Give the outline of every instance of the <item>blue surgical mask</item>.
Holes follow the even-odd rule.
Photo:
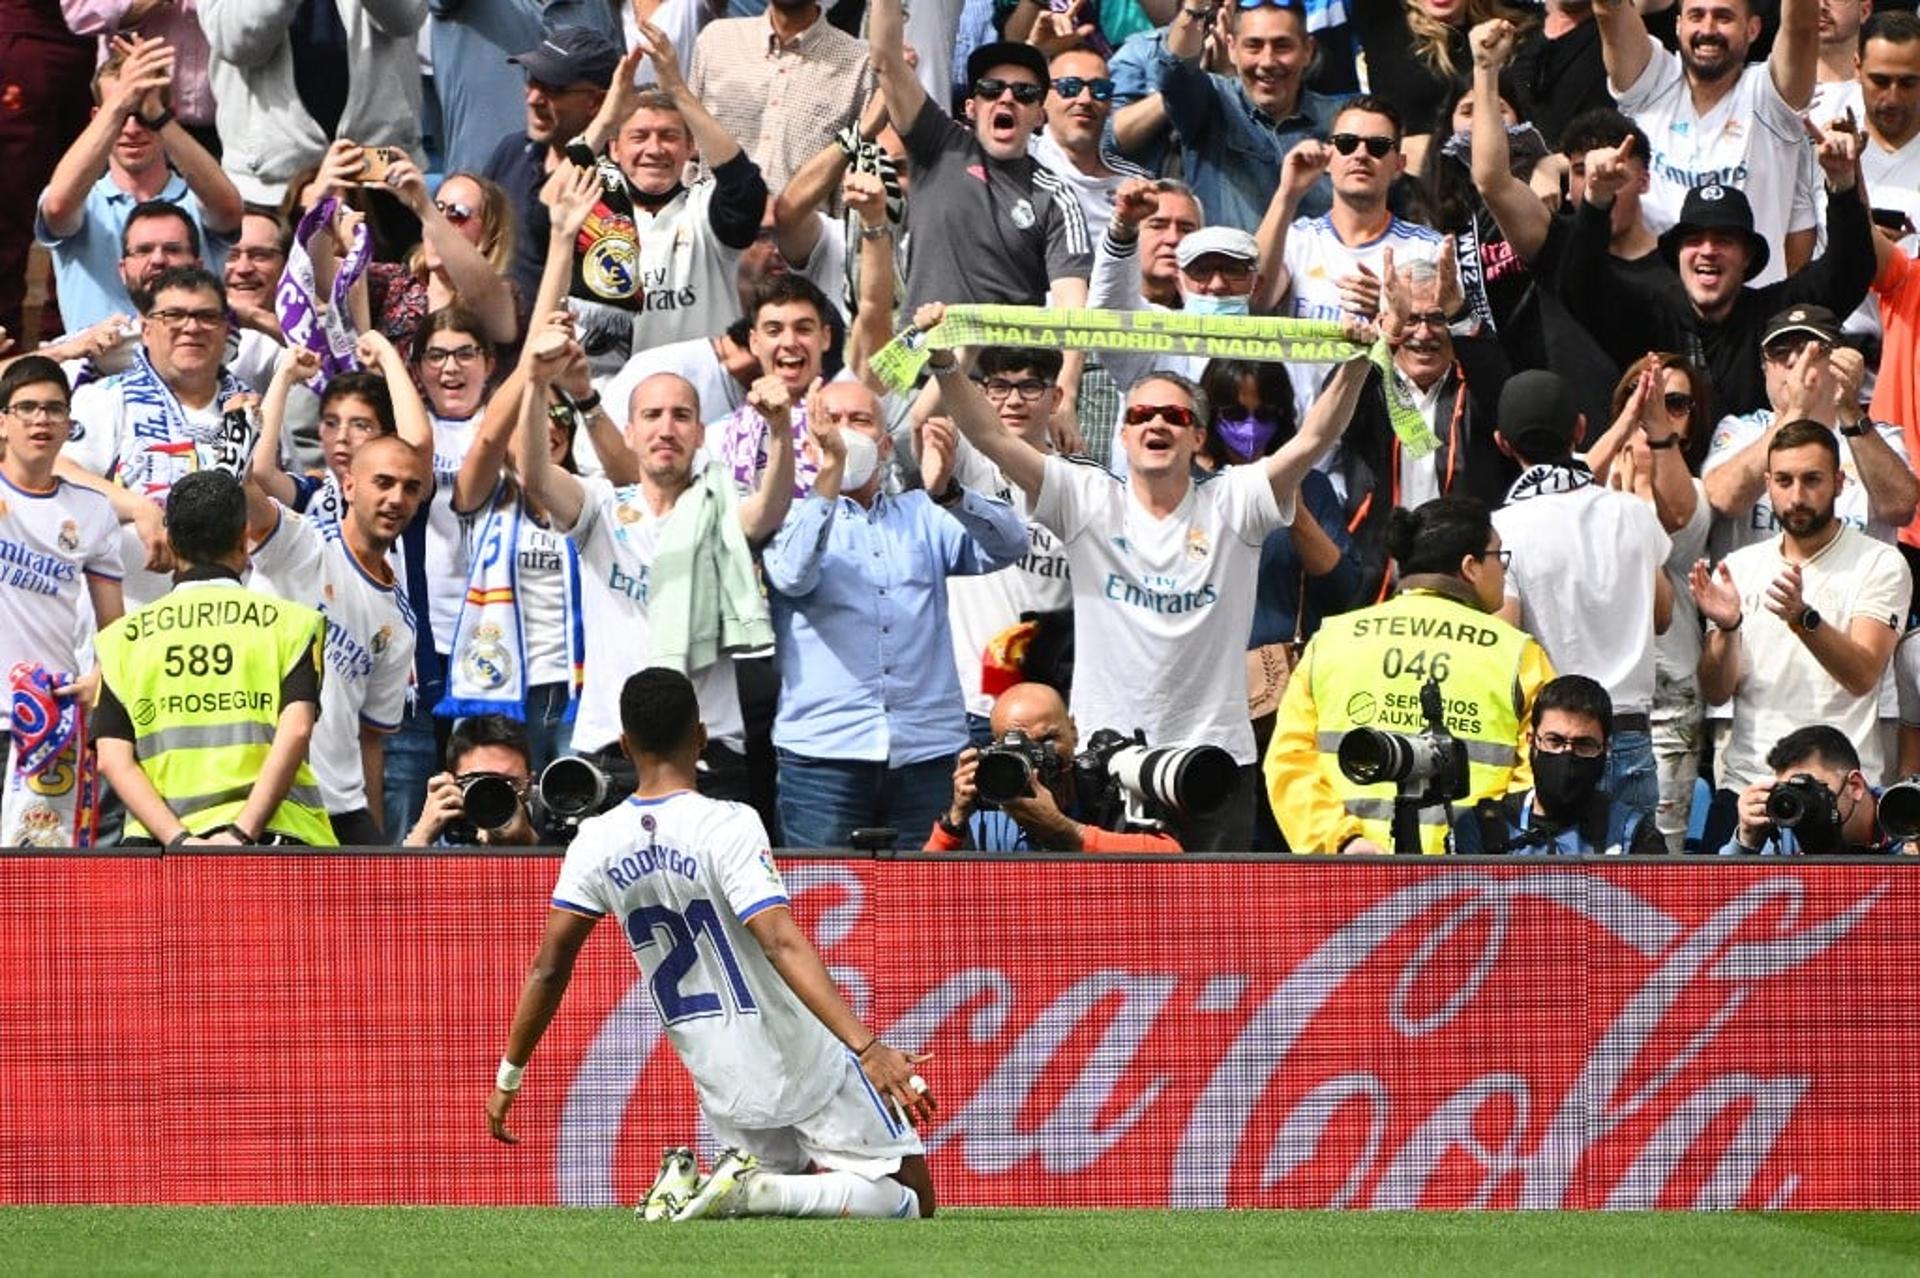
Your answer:
[[[1250,312],[1250,298],[1246,295],[1219,296],[1193,293],[1184,294],[1183,313],[1198,315],[1247,316]]]

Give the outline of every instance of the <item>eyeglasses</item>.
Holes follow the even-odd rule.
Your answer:
[[[1382,158],[1398,147],[1398,140],[1390,136],[1378,135],[1363,136],[1350,133],[1339,133],[1331,136],[1329,142],[1340,155],[1351,155],[1363,144],[1370,156],[1377,159]]]
[[[181,331],[191,327],[211,329],[224,326],[226,322],[225,312],[216,308],[187,309],[171,307],[149,311],[147,318],[157,322],[172,330]]]
[[[1451,330],[1447,314],[1443,311],[1436,309],[1427,311],[1413,313],[1408,316],[1407,323],[1409,331],[1424,326],[1436,332]]]
[[[1504,569],[1510,566],[1512,553],[1510,549],[1490,549],[1475,553],[1470,557],[1481,560],[1496,559]]]
[[[996,400],[1003,400],[1011,394],[1026,402],[1034,402],[1041,398],[1049,388],[1049,383],[1037,378],[1022,379],[1017,381],[999,377],[991,377],[983,380],[980,384],[987,397]]]
[[[1683,392],[1666,392],[1663,397],[1663,403],[1667,413],[1674,416],[1681,416],[1690,415],[1693,409],[1695,401],[1693,395]]]
[[[1250,279],[1254,272],[1254,264],[1240,259],[1214,256],[1201,258],[1189,265],[1181,268],[1181,273],[1191,280],[1205,282],[1217,275],[1234,284],[1242,283]]]
[[[193,247],[187,243],[176,241],[167,242],[141,245],[128,245],[123,252],[123,260],[156,257],[192,257]]]
[[[70,420],[71,415],[70,404],[58,401],[43,401],[20,400],[15,402],[4,411],[24,421],[40,418],[52,424],[64,423]]]
[[[473,344],[468,344],[453,348],[427,347],[421,354],[420,361],[423,366],[440,367],[450,363],[468,364],[477,361],[482,355],[481,348]]]
[[[236,247],[229,252],[229,259],[240,258],[253,263],[265,263],[284,258],[285,254],[276,247],[251,246],[253,247]]]
[[[1052,80],[1053,91],[1064,99],[1075,99],[1084,91],[1090,92],[1094,102],[1107,102],[1112,98],[1114,91],[1114,81],[1108,77],[1085,78],[1076,76],[1065,76]]]
[[[380,425],[376,422],[359,419],[344,420],[336,416],[322,417],[319,423],[319,431],[323,434],[337,434],[343,432],[351,436],[369,437],[381,433]]]
[[[1189,407],[1177,405],[1136,404],[1127,408],[1124,418],[1125,425],[1143,425],[1158,419],[1176,428],[1191,428],[1198,422],[1195,414]]]
[[[1814,344],[1823,350],[1827,349],[1827,343],[1818,341],[1812,337],[1801,336],[1782,339],[1769,344],[1763,348],[1764,359],[1777,364],[1791,363],[1808,344]]]
[[[1599,758],[1606,753],[1606,743],[1601,739],[1589,736],[1581,736],[1569,738],[1556,733],[1542,733],[1535,737],[1534,744],[1542,753],[1558,755],[1571,752],[1577,757],[1589,759]]]
[[[974,83],[974,96],[986,100],[996,100],[1010,90],[1016,103],[1029,106],[1039,104],[1045,96],[1045,87],[1036,83],[1007,81],[996,77],[983,77]]]
[[[455,202],[446,202],[435,200],[435,207],[449,222],[455,225],[462,225],[471,219],[475,214],[475,210],[467,205]]]

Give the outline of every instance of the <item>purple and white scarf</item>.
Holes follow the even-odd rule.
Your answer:
[[[334,376],[360,368],[354,352],[357,335],[353,325],[349,300],[350,290],[366,270],[371,258],[370,232],[364,223],[357,225],[341,259],[332,284],[329,302],[323,311],[316,299],[316,277],[309,245],[314,236],[331,223],[338,206],[338,197],[326,196],[301,218],[273,304],[288,346],[302,346],[316,352],[321,358],[321,370],[310,384],[317,395]]]

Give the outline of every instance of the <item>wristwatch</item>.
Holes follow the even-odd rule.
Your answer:
[[[1681,442],[1681,437],[1677,434],[1671,434],[1661,439],[1657,440],[1648,439],[1647,446],[1650,450],[1660,450],[1678,448]]]
[[[965,490],[956,477],[949,476],[947,483],[940,493],[931,495],[933,502],[943,507],[949,507],[959,502],[964,496]]]
[[[139,116],[140,123],[151,132],[157,132],[175,119],[175,113],[169,108],[163,107],[159,114],[153,117]]]
[[[1865,417],[1849,425],[1843,425],[1838,428],[1838,433],[1845,438],[1857,438],[1866,434],[1871,424]]]
[[[1799,627],[1805,632],[1810,633],[1816,630],[1821,624],[1821,615],[1817,610],[1809,606],[1803,612],[1798,620]]]

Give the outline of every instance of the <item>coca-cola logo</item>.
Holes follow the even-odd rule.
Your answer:
[[[1043,1181],[1045,1201],[1102,1201],[1094,1170],[1127,1166],[1170,1207],[1220,1207],[1258,1203],[1340,1207],[1776,1207],[1793,1205],[1802,1172],[1782,1139],[1821,1081],[1801,1056],[1785,1066],[1769,1045],[1784,1028],[1742,1016],[1782,980],[1830,957],[1885,897],[1888,879],[1811,918],[1804,870],[1743,877],[1714,893],[1711,867],[1673,867],[1661,873],[1696,876],[1710,907],[1684,916],[1623,885],[1634,877],[1569,867],[1495,872],[1436,867],[1398,873],[1372,900],[1354,886],[1352,911],[1284,970],[1261,970],[1250,938],[1195,933],[1205,959],[1172,971],[1117,964],[1129,951],[1086,945],[1046,961],[998,952],[990,934],[957,955],[877,947],[878,973],[841,965],[833,973],[864,1015],[870,989],[926,988],[883,1032],[899,1047],[937,1049],[943,1120],[926,1136],[937,1170],[1020,1203]],[[572,1205],[616,1202],[613,1155],[640,1080],[663,1038],[645,983],[636,981],[598,1029],[570,1087],[557,1144],[558,1199]],[[888,925],[867,911],[868,883],[847,863],[807,862],[786,873],[793,896],[829,893],[814,933],[830,964],[856,931]],[[1179,911],[1143,898],[1137,910],[1154,928]]]

